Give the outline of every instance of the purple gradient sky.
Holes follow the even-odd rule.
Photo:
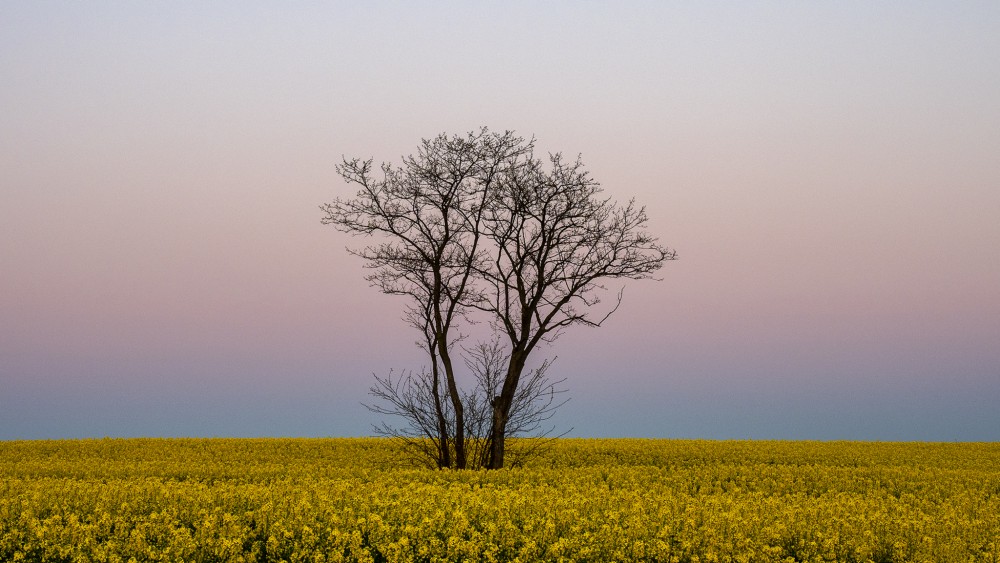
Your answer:
[[[114,436],[311,436],[367,434],[374,419],[361,406],[372,373],[420,365],[422,358],[400,316],[401,302],[366,287],[359,263],[342,250],[353,241],[320,224],[318,205],[348,191],[333,169],[342,154],[397,161],[424,137],[487,127],[537,136],[541,149],[579,154],[609,195],[646,204],[652,229],[681,256],[662,271],[663,282],[628,283],[622,308],[602,329],[570,331],[546,353],[560,356],[552,374],[567,377],[572,399],[555,421],[579,436],[1000,441],[1000,4],[994,2],[524,3],[69,3],[8,1],[0,10],[0,439]]]

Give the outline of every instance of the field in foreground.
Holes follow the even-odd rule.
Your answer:
[[[0,561],[560,561],[851,561],[1000,562],[1000,444],[854,443],[563,439],[520,468],[490,472],[438,471],[405,465],[392,442],[380,439],[107,439],[103,440],[0,442]]]

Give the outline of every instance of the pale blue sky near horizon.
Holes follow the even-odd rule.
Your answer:
[[[552,421],[573,435],[737,439],[1000,441],[1000,133],[1000,4],[993,2],[507,2],[503,3],[41,2],[0,2],[0,439],[154,436],[367,436],[376,418],[361,407],[373,374],[422,366],[413,332],[400,320],[402,302],[366,286],[361,265],[343,249],[358,242],[320,224],[319,204],[352,192],[334,173],[342,154],[397,162],[427,137],[488,127],[536,137],[539,149],[579,155],[609,196],[646,205],[652,231],[680,254],[654,281],[626,282],[623,307],[601,329],[573,329],[541,354],[558,357],[552,375],[565,378],[571,400]]]

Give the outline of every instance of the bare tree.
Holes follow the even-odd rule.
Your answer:
[[[416,156],[405,157],[401,168],[383,164],[381,178],[375,178],[371,160],[345,159],[338,169],[344,180],[361,188],[353,199],[339,199],[323,206],[325,222],[353,235],[379,235],[384,242],[353,251],[374,271],[366,279],[386,293],[408,296],[406,320],[422,333],[420,344],[428,353],[431,369],[397,379],[377,377],[371,393],[388,405],[377,412],[401,415],[409,421],[408,431],[396,433],[405,438],[425,437],[426,452],[441,467],[466,468],[470,463],[495,468],[504,467],[506,437],[536,433],[558,405],[556,385],[544,377],[550,361],[526,372],[529,358],[541,342],[551,342],[566,328],[573,325],[598,326],[616,310],[623,294],[618,291],[616,304],[602,313],[592,313],[606,287],[602,283],[615,278],[647,279],[675,254],[645,232],[646,213],[631,201],[621,206],[602,196],[600,186],[588,176],[579,159],[567,164],[558,153],[550,156],[547,168],[534,154],[534,144],[509,132],[495,135],[484,128],[465,137],[440,136],[423,142]],[[499,338],[464,349],[465,364],[477,382],[472,392],[461,392],[456,375],[455,345],[468,335],[457,330],[460,319],[471,323],[484,317]]]

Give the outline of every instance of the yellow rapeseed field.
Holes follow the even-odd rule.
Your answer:
[[[101,440],[0,442],[0,561],[77,562],[179,561],[204,562],[452,561],[875,562],[1000,562],[1000,443],[858,443],[561,439],[522,467],[490,472],[424,470],[405,463],[395,443],[382,439],[105,439]]]

